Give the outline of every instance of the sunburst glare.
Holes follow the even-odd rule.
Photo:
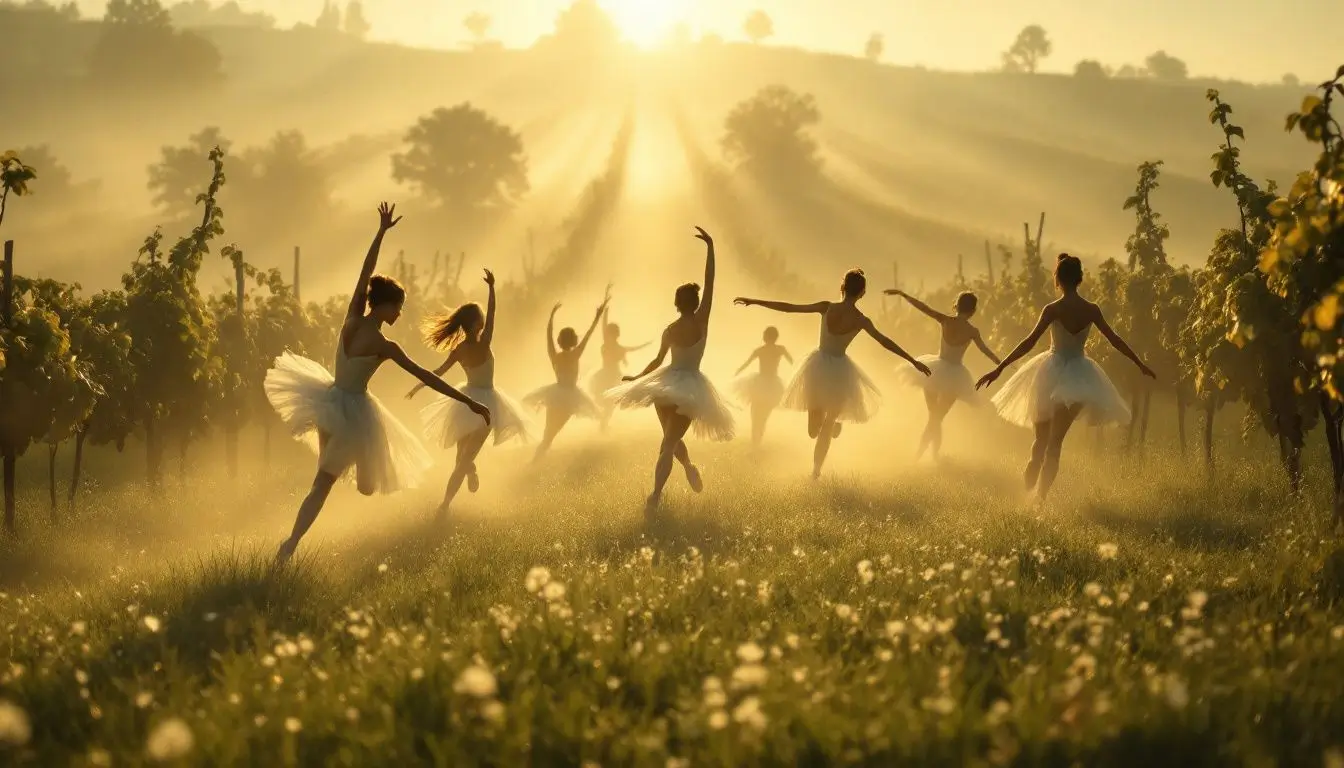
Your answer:
[[[623,37],[638,48],[648,50],[664,42],[675,25],[684,19],[687,12],[687,0],[602,0],[601,4],[619,28]]]

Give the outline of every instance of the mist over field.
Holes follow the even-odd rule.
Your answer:
[[[1328,0],[1287,0],[1272,13],[1242,1],[1157,6],[943,3],[542,0],[515,3],[0,1],[0,234],[10,264],[0,296],[0,438],[6,504],[0,556],[0,764],[27,765],[1240,765],[1344,765],[1344,546],[1344,325],[1344,145],[1338,120],[1344,77],[1335,45],[1344,10]],[[1090,313],[1076,352],[1091,365],[1083,395],[1044,383],[1015,402],[1012,378],[1070,343],[1073,307]],[[442,395],[416,392],[414,366],[490,406],[493,428],[450,440],[424,409]],[[436,350],[424,331],[470,301],[497,308],[470,326]],[[327,487],[333,423],[366,448],[358,468]],[[321,513],[291,561],[275,550],[316,496]],[[406,291],[388,304],[359,275],[373,238],[377,269]],[[1011,414],[1043,399],[1071,414],[1024,429]],[[546,321],[592,341],[557,352]],[[734,439],[711,442],[703,424],[727,412]],[[842,373],[817,373],[841,328]],[[706,301],[684,312],[673,292],[694,281]],[[687,369],[712,388],[673,402]],[[776,376],[768,363],[768,327],[788,352]],[[505,439],[514,402],[531,440]],[[672,467],[666,493],[648,488],[660,458]],[[1072,287],[1061,252],[1081,258],[1082,284]],[[672,368],[650,366],[664,338]],[[354,397],[323,411],[327,389]],[[433,466],[410,480],[420,449]]]

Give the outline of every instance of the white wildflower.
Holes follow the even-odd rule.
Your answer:
[[[549,602],[557,602],[563,599],[566,593],[566,588],[563,583],[556,581],[550,581],[542,588],[543,598]]]
[[[764,730],[768,720],[761,708],[759,698],[752,696],[743,700],[733,711],[733,721],[759,731]]]
[[[461,672],[454,685],[455,692],[479,698],[489,698],[495,696],[498,690],[496,678],[490,670],[479,664],[475,664],[466,668]]]
[[[527,591],[534,594],[538,592],[550,581],[551,575],[548,569],[542,566],[535,566],[528,571],[525,580],[525,587]]]
[[[29,716],[24,709],[8,701],[0,700],[0,744],[7,744],[13,746],[23,746],[30,740],[32,731]]]
[[[857,565],[857,572],[861,583],[866,585],[871,583],[874,579],[875,575],[872,564],[870,560],[862,560]]]
[[[158,724],[152,731],[147,740],[146,751],[150,758],[157,761],[169,761],[181,758],[188,754],[194,746],[194,737],[190,728],[184,720],[174,716]]]
[[[739,661],[749,664],[754,663],[758,663],[764,659],[764,652],[759,645],[754,642],[748,642],[741,645],[737,648],[736,654]]]
[[[1116,544],[1107,542],[1098,545],[1097,550],[1099,557],[1104,560],[1111,560],[1115,559],[1118,553],[1118,547]]]
[[[156,616],[148,615],[143,618],[142,622],[146,629],[152,633],[156,633],[161,630],[162,623]]]

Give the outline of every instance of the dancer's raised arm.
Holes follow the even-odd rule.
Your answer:
[[[921,301],[899,289],[889,289],[884,292],[887,295],[899,296],[904,299],[919,311],[940,323],[951,319],[951,316],[937,311]]]
[[[830,302],[824,301],[808,304],[795,304],[784,302],[755,299],[744,297],[738,297],[733,301],[737,305],[746,307],[757,306],[779,312],[786,313],[824,314],[830,306]]]
[[[487,407],[467,396],[441,379],[438,373],[427,370],[410,359],[398,344],[386,340],[383,352],[383,358],[393,360],[404,370],[420,380],[421,384],[411,391],[409,397],[423,387],[428,387],[447,397],[462,403],[475,413],[479,415],[489,424],[491,416]],[[447,362],[443,370],[447,369]]]
[[[703,324],[707,324],[712,307],[715,283],[716,259],[714,243],[712,238],[703,228],[696,226],[697,233],[696,238],[702,240],[707,246],[704,286],[701,299],[697,312],[697,319]]]
[[[990,385],[999,377],[1006,368],[1031,351],[1054,319],[1052,309],[1053,305],[1048,305],[1042,310],[1036,325],[1020,343],[992,370],[981,378],[976,384],[977,389]]]
[[[740,374],[750,366],[760,355],[760,349],[758,348],[753,351],[742,365],[734,374]]]
[[[1101,333],[1115,349],[1136,364],[1142,373],[1150,378],[1156,379],[1156,375],[1137,355],[1119,335],[1112,328],[1098,307],[1093,322]]]
[[[781,356],[792,365],[794,362],[794,360],[789,352],[785,347],[780,347]]]
[[[375,270],[382,243],[386,232],[397,225],[402,217],[395,217],[395,206],[390,206],[385,202],[378,207],[380,222],[379,229],[364,260],[347,312],[347,318],[358,318],[364,315],[367,303],[368,284]]]
[[[972,338],[979,350],[989,359],[998,364],[1002,362],[984,342],[980,332],[976,330]]]
[[[561,307],[561,303],[556,303],[553,308],[549,316],[546,331],[548,357],[553,364],[558,353],[554,332],[554,325],[555,317]]]
[[[603,304],[599,306],[589,327],[577,346],[577,354],[581,357],[598,325],[606,315],[608,303],[610,299],[609,293]]]
[[[889,351],[905,360],[926,376],[931,374],[930,369],[923,363],[913,357],[891,339],[880,332],[866,315],[862,315],[862,329],[881,345]]]
[[[488,295],[486,315],[484,326],[480,336],[481,343],[488,348],[492,341],[495,321],[496,305],[495,277],[489,269],[484,269],[484,280],[488,287]]]
[[[655,358],[638,374],[631,376],[623,376],[622,380],[628,382],[634,381],[647,375],[658,369],[663,363],[670,349],[669,330],[665,330],[662,336],[659,350]]]

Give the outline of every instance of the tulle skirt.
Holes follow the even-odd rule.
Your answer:
[[[692,430],[697,437],[717,441],[728,441],[733,438],[735,427],[730,407],[707,377],[699,370],[664,367],[634,382],[628,382],[607,391],[606,394],[616,406],[625,409],[658,405],[675,407],[678,414],[692,419]]]
[[[1017,425],[1030,428],[1041,422],[1050,420],[1059,406],[1083,405],[1081,415],[1094,424],[1123,423],[1130,419],[1130,411],[1122,396],[1097,363],[1085,356],[1066,356],[1050,350],[1035,356],[1017,371],[991,399],[1002,418]]]
[[[975,381],[971,373],[963,364],[945,359],[935,354],[919,356],[917,360],[928,366],[931,374],[926,376],[912,366],[904,366],[899,369],[898,376],[903,384],[920,388],[927,392],[952,396],[961,401],[977,406],[984,405],[987,401],[975,388]]]
[[[526,396],[523,400],[524,404],[538,410],[556,411],[583,418],[601,418],[598,406],[590,396],[576,385],[556,383],[536,390]]]
[[[753,407],[772,408],[778,407],[783,400],[785,389],[784,383],[778,375],[756,372],[741,376],[734,380],[732,387],[735,394],[739,400]]]
[[[592,375],[589,380],[589,391],[593,399],[600,405],[610,406],[612,404],[608,395],[608,391],[622,384],[622,371],[617,368],[601,368]]]
[[[835,415],[838,420],[859,423],[867,422],[880,406],[880,394],[876,387],[848,355],[837,355],[814,350],[800,365],[786,389],[783,404],[786,409],[804,411],[822,410]]]
[[[426,433],[432,441],[444,448],[452,448],[462,439],[485,426],[484,419],[456,400],[441,395],[421,410],[421,417]],[[519,405],[505,394],[493,388],[467,386],[460,389],[465,395],[487,407],[491,415],[490,427],[496,446],[516,437],[525,443],[530,439],[530,426]]]
[[[432,464],[432,459],[418,438],[398,421],[376,398],[366,392],[351,392],[334,387],[334,376],[322,366],[309,359],[285,353],[265,375],[264,390],[273,407],[292,432],[318,452],[320,470],[340,477],[354,466],[361,490],[389,493],[415,485]],[[325,442],[316,439],[317,431],[325,436]]]

